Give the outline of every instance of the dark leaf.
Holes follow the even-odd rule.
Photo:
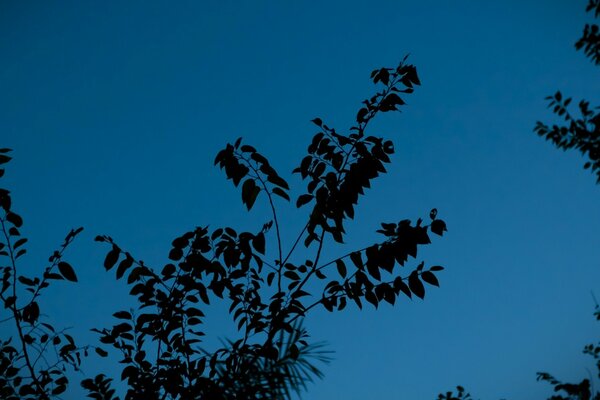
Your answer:
[[[14,243],[13,248],[16,249],[21,246],[27,242],[27,239],[25,238],[21,238]]]
[[[432,272],[428,271],[424,271],[421,275],[422,280],[432,285],[440,287],[439,286],[439,282],[437,278]]]
[[[58,267],[59,271],[64,278],[69,281],[76,282],[77,282],[77,278],[74,269],[66,262],[62,261],[58,263]]]
[[[111,269],[116,263],[118,260],[120,252],[119,248],[113,245],[113,249],[108,252],[104,261],[104,266],[107,271]]]
[[[12,159],[11,157],[3,154],[0,154],[0,164],[4,164],[8,162]]]
[[[97,354],[101,357],[107,357],[108,355],[108,353],[104,350],[98,347],[95,347],[94,349]]]
[[[296,272],[292,271],[285,271],[283,275],[290,279],[295,280],[299,280],[300,278],[298,274]]]
[[[256,189],[256,184],[252,178],[249,178],[243,183],[242,188],[242,201],[247,207],[249,211],[252,208],[254,201],[257,197],[253,197],[254,191],[255,187]]]
[[[431,224],[431,231],[436,234],[442,236],[444,231],[447,231],[446,225],[444,221],[442,220],[433,220]]]
[[[358,252],[354,252],[350,254],[350,258],[351,260],[358,269],[362,269],[363,268],[363,264],[360,253]]]
[[[132,258],[128,256],[126,258],[121,261],[117,269],[116,273],[116,277],[117,279],[121,279],[121,278],[127,270],[128,269],[132,266],[133,262],[133,258]]]
[[[126,311],[120,311],[115,313],[112,315],[116,318],[121,319],[131,320],[132,316],[131,313],[130,313]]]
[[[276,187],[272,189],[272,191],[273,193],[289,201],[290,201],[290,198],[287,193],[286,193],[280,188]]]
[[[286,190],[289,190],[289,186],[286,181],[277,175],[274,175],[272,174],[268,176],[267,180],[275,185],[276,185]]]
[[[425,290],[423,285],[419,278],[418,274],[414,271],[409,275],[408,282],[408,284],[411,291],[418,297],[422,299],[424,298],[425,294]]]
[[[22,226],[23,221],[21,217],[17,214],[12,212],[8,212],[6,215],[6,220],[12,223],[17,228]]]
[[[298,208],[305,204],[306,204],[311,201],[314,197],[313,195],[308,194],[304,194],[300,196],[299,196],[297,200],[296,205]]]
[[[435,220],[437,215],[437,209],[435,208],[430,211],[430,218],[433,220]]]
[[[344,262],[340,259],[338,259],[337,261],[336,259],[336,264],[338,272],[342,278],[345,278],[347,273],[347,270]]]
[[[255,250],[261,254],[265,254],[265,238],[264,233],[261,232],[255,236],[252,240],[252,244]]]

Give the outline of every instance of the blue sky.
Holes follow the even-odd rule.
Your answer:
[[[106,248],[92,242],[96,234],[108,234],[148,264],[163,266],[172,238],[198,225],[227,226],[255,229],[270,218],[264,204],[247,214],[237,191],[211,163],[219,149],[239,136],[259,148],[299,194],[304,185],[288,173],[299,163],[315,130],[309,121],[317,115],[340,131],[350,127],[361,100],[374,92],[368,78],[373,68],[395,65],[406,53],[417,66],[422,83],[401,113],[383,115],[371,133],[393,138],[397,152],[386,176],[378,180],[361,202],[345,248],[330,247],[325,255],[333,257],[374,240],[378,222],[423,217],[435,206],[449,227],[448,235],[437,239],[422,255],[429,263],[445,265],[440,288],[428,292],[425,301],[403,300],[394,306],[333,314],[318,311],[306,321],[314,340],[326,340],[337,355],[324,370],[326,378],[311,386],[306,397],[317,400],[378,398],[434,399],[436,394],[462,383],[478,398],[523,400],[548,396],[549,388],[535,381],[535,371],[545,370],[565,379],[582,379],[591,363],[580,353],[583,345],[597,339],[598,328],[592,316],[594,304],[591,294],[600,280],[598,232],[600,190],[578,154],[561,152],[532,133],[535,120],[553,121],[543,98],[558,89],[572,96],[600,103],[598,69],[572,47],[587,20],[584,1],[522,1],[482,2],[462,1],[306,2],[165,2],[155,1],[107,2],[1,2],[0,7],[0,146],[15,149],[3,184],[13,191],[15,208],[24,216],[30,251],[24,269],[39,271],[50,252],[73,226],[87,229],[68,254],[81,280],[77,285],[58,284],[47,293],[44,305],[57,325],[68,326],[83,340],[94,341],[87,328],[109,324],[111,313],[128,305],[127,289],[101,268]],[[280,207],[289,240],[302,224],[304,213],[282,203]],[[207,328],[208,332],[228,332],[217,314]],[[108,364],[91,358],[85,371],[108,368]]]

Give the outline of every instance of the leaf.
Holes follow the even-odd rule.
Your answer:
[[[12,158],[12,157],[4,155],[5,154],[0,154],[0,164],[3,164],[9,162]]]
[[[270,174],[267,178],[267,181],[272,183],[284,189],[289,190],[289,186],[287,182],[284,179],[277,175]]]
[[[312,122],[316,125],[320,127],[322,126],[322,120],[320,118],[316,118],[310,121]]]
[[[433,208],[430,212],[430,218],[433,220],[435,220],[438,212],[436,208]]]
[[[285,271],[283,275],[288,278],[294,280],[299,280],[300,278],[300,277],[296,272],[292,271]]]
[[[277,187],[276,187],[272,189],[272,191],[273,193],[287,200],[288,201],[290,201],[290,198],[288,194],[284,192],[281,188]]]
[[[250,178],[245,181],[244,182],[242,186],[242,201],[247,207],[249,211],[251,209],[253,204],[256,197],[252,198],[256,184],[252,178]]]
[[[430,271],[440,271],[444,270],[444,267],[440,266],[432,266],[430,269]]]
[[[16,249],[21,246],[27,242],[27,239],[25,238],[21,238],[14,243],[13,248]]]
[[[368,113],[368,109],[366,108],[361,108],[358,112],[356,118],[357,122],[360,123],[364,122],[366,117]]]
[[[372,291],[367,291],[365,294],[365,299],[370,303],[377,309],[378,307],[378,301],[376,296],[375,295]]]
[[[97,354],[101,357],[107,357],[108,355],[108,353],[104,350],[98,347],[95,347],[94,349]]]
[[[259,193],[260,193],[260,188],[256,186],[255,186],[252,191],[246,203],[248,210],[250,210],[253,206]]]
[[[6,214],[6,220],[10,222],[16,227],[18,228],[22,226],[23,222],[22,218],[18,215],[16,213],[10,212]]]
[[[112,250],[108,252],[104,261],[104,266],[107,271],[111,269],[116,263],[118,260],[120,252],[119,248],[114,245],[113,246]]]
[[[132,316],[131,313],[130,313],[126,311],[120,311],[113,314],[114,317],[120,319],[131,320]]]
[[[180,248],[172,248],[169,253],[169,259],[176,261],[180,260],[183,256],[183,250]]]
[[[18,279],[18,281],[24,285],[29,286],[33,286],[35,285],[33,280],[24,276],[19,276]]]
[[[297,208],[299,208],[304,205],[311,201],[314,197],[313,195],[308,194],[304,194],[300,196],[299,196],[296,203]]]
[[[274,272],[270,272],[267,276],[267,285],[270,286],[271,286],[272,283],[275,276],[275,274]]]
[[[433,220],[431,224],[431,231],[436,234],[442,236],[444,231],[447,231],[446,225],[444,221],[442,220]]]
[[[379,267],[378,264],[370,260],[368,260],[366,264],[367,268],[367,270],[371,276],[377,280],[381,280],[381,275],[379,271]]]
[[[360,252],[354,252],[350,254],[350,258],[351,260],[357,268],[362,270],[363,266],[363,263],[361,257]]]
[[[425,294],[425,290],[423,285],[419,278],[418,274],[414,271],[409,275],[408,281],[408,285],[411,291],[418,297],[422,299],[424,298]]]
[[[340,259],[338,259],[337,261],[336,259],[336,264],[338,272],[342,278],[345,278],[347,274],[347,269],[344,262]]]
[[[129,257],[127,257],[121,261],[117,269],[116,273],[116,277],[117,279],[121,279],[124,274],[128,268],[129,269],[132,266],[133,262],[133,258]]]
[[[265,238],[264,233],[261,232],[252,239],[252,244],[255,250],[262,254],[265,254]]]
[[[74,269],[66,262],[62,261],[58,263],[58,267],[59,271],[64,278],[69,281],[73,282],[77,282],[77,278]]]
[[[432,285],[439,287],[439,282],[437,278],[432,272],[428,271],[424,271],[421,275],[422,280]]]

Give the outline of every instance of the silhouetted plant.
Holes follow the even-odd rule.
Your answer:
[[[53,280],[78,281],[72,266],[63,259],[64,252],[83,228],[69,231],[60,248],[52,253],[48,260],[49,264],[40,276],[32,276],[30,271],[24,272],[20,264],[26,252],[25,246],[27,239],[22,236],[20,230],[24,221],[12,208],[11,194],[8,190],[0,188],[0,222],[2,239],[0,239],[0,257],[3,261],[1,269],[2,273],[2,286],[0,290],[0,299],[8,315],[2,318],[2,324],[12,323],[16,336],[0,340],[0,399],[48,399],[59,395],[65,391],[69,382],[66,367],[79,370],[82,355],[87,354],[88,347],[78,347],[72,337],[63,329],[58,331],[51,323],[43,322],[39,298]],[[10,161],[10,149],[0,149],[0,166]],[[3,167],[0,171],[0,177],[4,175]]]
[[[472,400],[472,398],[470,394],[465,392],[465,389],[461,386],[457,386],[456,389],[457,391],[455,395],[453,391],[451,391],[441,394],[438,395],[437,400]]]
[[[173,240],[168,262],[161,270],[155,270],[123,249],[109,236],[97,236],[95,240],[111,246],[103,263],[106,270],[116,270],[116,279],[125,279],[137,301],[136,308],[113,313],[117,321],[109,328],[94,329],[102,343],[120,354],[120,377],[126,384],[125,399],[285,399],[304,388],[313,378],[323,376],[314,362],[327,362],[329,357],[322,344],[311,342],[302,322],[308,311],[320,306],[331,312],[343,310],[350,301],[361,309],[365,300],[377,308],[382,300],[393,305],[399,295],[425,297],[425,283],[439,286],[435,272],[443,270],[441,266],[426,267],[422,261],[410,272],[400,275],[397,270],[417,255],[418,246],[430,244],[429,231],[441,236],[447,227],[433,208],[429,215],[430,223],[406,220],[381,224],[381,240],[323,263],[321,255],[326,242],[343,243],[347,219],[353,219],[358,200],[374,179],[385,172],[394,148],[392,141],[366,134],[368,125],[378,114],[396,110],[405,103],[401,96],[413,92],[413,87],[420,84],[415,67],[404,60],[395,68],[382,68],[371,72],[372,81],[383,88],[363,103],[348,134],[339,133],[318,118],[311,121],[319,128],[308,147],[308,153],[294,171],[307,181],[307,189],[295,202],[297,207],[311,206],[305,226],[288,246],[283,244],[275,197],[290,202],[289,185],[254,147],[242,143],[241,138],[218,153],[215,162],[241,191],[242,202],[250,211],[260,195],[269,203],[270,219],[254,232],[239,232],[230,227],[214,229],[199,226]],[[21,218],[11,210],[9,192],[2,189],[0,201],[5,214],[2,221],[5,239],[1,254],[9,259],[10,265],[4,268],[2,298],[16,324],[18,345],[12,348],[10,339],[2,342],[0,352],[1,393],[4,398],[51,398],[63,393],[68,383],[64,366],[70,365],[77,369],[88,348],[78,348],[69,335],[39,321],[38,297],[52,279],[77,280],[74,269],[62,259],[63,252],[82,228],[70,232],[61,249],[52,254],[49,266],[41,278],[17,277],[16,259],[23,255],[24,238],[12,243],[12,237],[18,238]],[[216,351],[202,348],[204,308],[212,302],[225,302],[239,333],[237,339],[227,340]],[[80,383],[93,399],[118,399],[111,376],[100,374],[92,379],[85,379]],[[46,359],[47,346],[58,346],[57,362],[53,364]],[[21,304],[18,283],[32,295]],[[109,353],[101,347],[94,347],[97,354],[105,358]],[[306,247],[301,258],[297,253],[300,242]],[[1,161],[8,162],[7,150],[2,150]],[[44,359],[45,370],[37,363]]]
[[[405,265],[409,257],[417,258],[417,246],[430,244],[428,230],[442,236],[447,227],[433,209],[428,224],[406,220],[381,224],[382,240],[323,263],[321,254],[327,240],[343,243],[347,218],[354,219],[356,203],[374,179],[386,171],[385,166],[394,150],[392,141],[366,134],[369,123],[380,113],[397,110],[404,102],[400,95],[412,93],[414,85],[420,84],[415,67],[402,61],[397,68],[380,68],[371,74],[372,82],[382,84],[382,89],[363,103],[349,134],[341,134],[318,118],[311,121],[319,128],[308,147],[308,153],[294,171],[307,181],[307,191],[296,198],[296,207],[311,206],[305,226],[285,251],[275,198],[290,202],[289,185],[262,154],[239,138],[217,154],[215,162],[241,191],[242,202],[250,211],[260,195],[268,202],[272,218],[255,232],[239,232],[230,227],[214,229],[199,227],[174,239],[169,256],[171,262],[157,272],[125,251],[109,236],[99,236],[95,239],[111,246],[103,265],[108,271],[116,266],[117,279],[125,278],[132,287],[130,293],[138,299],[138,311],[119,311],[114,315],[120,321],[110,328],[97,329],[101,341],[117,350],[124,366],[121,377],[127,381],[127,399],[204,398],[209,399],[286,399],[320,371],[307,361],[314,355],[323,358],[298,324],[311,309],[320,306],[331,312],[343,310],[351,300],[361,309],[365,300],[377,308],[383,300],[393,305],[400,294],[424,298],[424,283],[439,286],[435,273],[444,268],[437,266],[426,268],[422,261],[409,274],[396,274],[396,267]],[[202,309],[212,301],[226,301],[240,336],[214,351],[199,348],[204,332],[199,327],[205,317]],[[82,383],[93,398],[113,398],[108,377],[102,375]],[[302,242],[311,256],[297,259],[295,251]],[[267,238],[274,242],[272,255],[268,255]]]
[[[558,90],[555,94],[546,98],[549,102],[549,106],[557,116],[562,117],[566,125],[560,126],[556,124],[550,126],[538,121],[534,129],[539,135],[551,141],[559,148],[564,150],[575,148],[590,159],[583,165],[586,169],[590,168],[597,176],[597,183],[600,183],[600,118],[599,107],[591,107],[589,101],[581,100],[578,106],[581,115],[577,117],[571,114],[568,108],[572,99],[564,97]],[[600,65],[600,37],[598,24],[586,24],[583,35],[575,44],[577,50],[583,50],[585,55],[589,57],[596,65]],[[600,14],[600,0],[590,0],[585,11],[592,11],[596,19]]]

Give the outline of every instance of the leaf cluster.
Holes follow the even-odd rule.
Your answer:
[[[561,92],[557,90],[555,94],[546,98],[554,114],[563,119],[564,125],[555,124],[549,125],[538,121],[533,130],[539,135],[550,141],[559,148],[565,150],[575,148],[584,156],[588,158],[584,165],[584,169],[589,169],[597,175],[597,181],[600,185],[600,106],[592,107],[588,101],[582,99],[578,105],[580,116],[573,115],[569,110],[571,98],[564,98]],[[583,50],[584,54],[592,60],[596,65],[600,65],[600,37],[598,25],[594,24],[587,24],[584,29],[583,35],[575,44],[576,50]],[[600,17],[600,0],[590,0],[586,8],[588,12],[592,11],[595,18]]]

